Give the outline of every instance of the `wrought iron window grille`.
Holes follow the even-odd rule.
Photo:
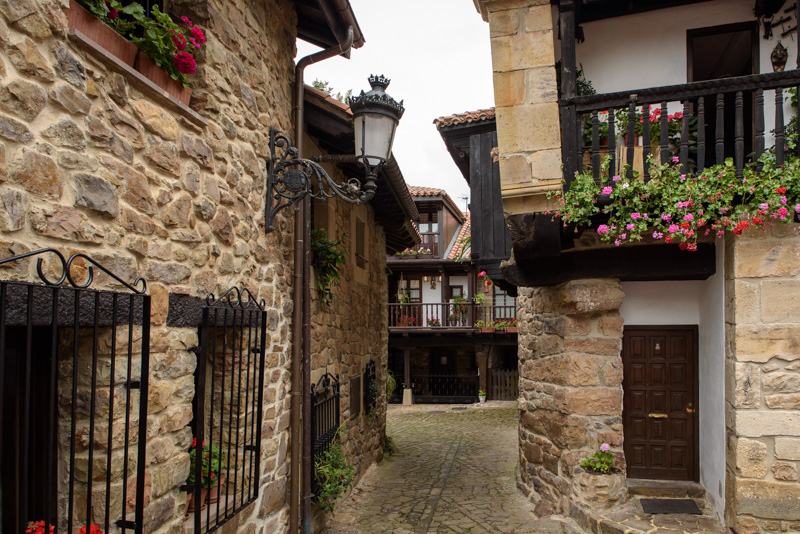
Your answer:
[[[263,400],[266,345],[266,313],[264,300],[257,300],[247,288],[231,287],[218,298],[211,294],[206,296],[200,331],[200,345],[191,349],[199,356],[195,378],[194,429],[196,442],[205,453],[207,439],[209,453],[218,455],[223,462],[216,473],[216,481],[211,481],[212,469],[203,474],[201,461],[195,461],[194,480],[201,482],[182,487],[193,495],[196,504],[192,520],[195,533],[215,532],[258,498],[259,491]],[[204,481],[216,495],[216,501],[202,509],[201,490]]]
[[[0,427],[4,436],[16,436],[0,443],[2,486],[14,488],[0,497],[2,512],[0,530],[23,532],[30,521],[43,521],[43,531],[74,532],[82,525],[97,524],[106,532],[115,525],[123,532],[142,533],[145,484],[148,382],[151,296],[145,295],[146,283],[141,277],[130,284],[86,254],[73,254],[68,260],[58,249],[46,248],[0,260],[2,266],[36,258],[36,273],[42,284],[18,280],[0,281]],[[111,502],[112,458],[123,455],[122,474],[135,473],[133,478],[123,478],[121,501]],[[123,293],[89,288],[95,280],[95,268],[131,292]],[[141,328],[141,347],[135,350],[134,330]],[[109,391],[106,407],[99,401],[103,390]],[[76,477],[76,463],[84,465],[85,474]],[[128,511],[130,491],[134,491],[132,513]],[[105,474],[96,472],[105,455]],[[106,431],[108,442],[101,445],[98,436]],[[52,262],[49,271],[55,274],[45,274],[45,258]],[[59,455],[59,450],[68,443],[68,454]],[[139,392],[138,401],[131,401],[134,388]],[[122,416],[115,402],[125,402]],[[86,263],[84,272],[79,266],[78,259]],[[138,380],[132,371],[139,364]],[[114,440],[114,436],[124,435],[121,443]],[[108,374],[98,372],[100,366],[108,369]],[[107,421],[99,412],[107,409]],[[129,489],[129,482],[135,482],[135,489]],[[87,438],[78,440],[78,431]],[[113,430],[123,425],[122,433]]]

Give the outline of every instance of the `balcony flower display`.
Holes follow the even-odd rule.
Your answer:
[[[438,319],[433,319],[429,318],[426,322],[428,327],[436,327],[441,326],[441,321]]]
[[[397,319],[398,326],[402,326],[407,327],[416,326],[417,321],[416,317],[403,315]]]
[[[800,158],[789,158],[784,165],[777,165],[773,156],[767,152],[758,162],[745,165],[742,178],[736,177],[736,167],[731,159],[696,173],[683,173],[677,156],[664,165],[651,159],[651,181],[643,182],[634,171],[632,179],[615,176],[608,180],[608,157],[603,163],[599,183],[595,183],[591,171],[578,174],[566,194],[561,195],[561,203],[557,212],[565,226],[592,227],[594,217],[601,214],[608,217],[607,222],[598,225],[596,230],[602,241],[618,246],[649,238],[656,242],[673,244],[687,251],[697,251],[698,238],[721,238],[728,232],[738,235],[747,229],[764,229],[774,224],[792,222],[800,210]],[[607,195],[611,201],[605,208],[597,205],[597,197]]]

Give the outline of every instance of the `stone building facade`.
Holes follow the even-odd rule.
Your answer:
[[[703,486],[708,504],[724,524],[749,533],[786,531],[800,524],[798,461],[800,418],[798,362],[800,358],[800,316],[796,313],[800,284],[798,223],[776,225],[767,231],[751,230],[716,241],[709,262],[710,270],[682,282],[676,282],[678,267],[638,278],[615,276],[615,254],[639,254],[650,242],[610,251],[590,228],[557,254],[532,248],[533,243],[545,244],[550,227],[538,222],[555,206],[545,193],[562,188],[562,133],[557,126],[566,109],[556,87],[556,61],[567,49],[562,40],[574,37],[577,2],[522,0],[475,0],[475,6],[489,24],[493,63],[497,129],[504,208],[514,241],[513,257],[501,267],[504,277],[521,285],[519,294],[520,418],[520,486],[542,513],[571,513],[597,528],[590,518],[597,510],[619,504],[626,499],[625,477],[601,485],[589,484],[577,462],[607,442],[624,474],[633,461],[625,449],[632,437],[625,425],[624,401],[629,392],[624,364],[625,341],[637,328],[682,326],[696,329],[698,402],[685,408],[697,425],[696,480]],[[589,44],[578,45],[578,60],[587,71],[615,88],[595,87],[600,91],[636,90],[662,80],[661,86],[684,82],[653,63],[640,72],[642,63],[628,58],[640,45],[627,45],[621,28],[648,27],[648,43],[665,43],[654,36],[675,21],[685,42],[685,28],[752,20],[751,5],[737,2],[683,2],[689,5],[669,11],[656,3],[643,14],[629,14],[619,1],[617,14],[579,21]],[[575,260],[565,276],[548,283],[535,284],[539,266],[589,252],[604,260]],[[618,29],[613,37],[599,30]],[[725,21],[715,18],[725,11]]]
[[[265,235],[263,214],[270,125],[292,136],[295,42],[298,35],[298,6],[289,0],[219,2],[215,0],[170,3],[165,9],[177,17],[185,14],[206,32],[207,41],[198,58],[198,70],[189,80],[194,92],[187,107],[68,28],[66,0],[3,0],[0,5],[0,255],[4,258],[51,246],[66,255],[85,253],[128,282],[143,277],[152,298],[146,490],[144,532],[178,532],[182,529],[187,494],[179,489],[188,474],[197,357],[190,349],[199,345],[197,325],[180,316],[189,307],[197,311],[208,293],[218,296],[231,287],[245,287],[265,303],[267,319],[261,470],[256,476],[260,498],[225,525],[226,532],[285,532],[288,514],[290,372],[292,339],[293,210],[283,210],[274,223],[278,230]],[[369,230],[369,266],[359,281],[350,257],[333,305],[314,313],[314,344],[327,361],[314,360],[315,370],[336,362],[342,375],[356,373],[370,357],[378,363],[378,379],[385,385],[387,340],[386,325],[385,239],[369,205],[355,209]],[[376,417],[347,418],[348,404],[342,403],[347,459],[361,473],[380,457],[385,421],[385,395],[379,398]],[[29,260],[0,267],[2,279],[31,279],[36,262]],[[353,207],[340,203],[330,217],[342,228],[352,223]],[[119,288],[114,281],[97,272],[94,287]],[[108,383],[107,362],[100,353],[100,383]],[[120,469],[114,468],[115,493],[126,483]],[[58,279],[58,266],[51,262],[44,268]],[[103,510],[95,506],[93,521],[100,524]],[[109,351],[110,334],[102,334],[102,346]],[[70,376],[69,362],[62,362],[61,375]],[[128,337],[119,336],[118,350],[124,349]],[[141,346],[140,326],[132,340]],[[91,360],[87,360],[80,373],[91,371]],[[94,489],[104,496],[105,482]]]

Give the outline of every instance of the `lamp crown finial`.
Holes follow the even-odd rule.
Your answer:
[[[379,87],[384,90],[390,85],[391,79],[390,79],[382,74],[380,75],[370,75],[368,80],[373,90],[377,90],[378,86]]]

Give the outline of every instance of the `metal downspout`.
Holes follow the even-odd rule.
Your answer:
[[[310,235],[311,226],[310,213],[311,199],[306,195],[299,213],[295,213],[294,287],[292,369],[291,414],[291,445],[290,534],[297,534],[299,526],[301,479],[301,466],[306,466],[303,475],[303,529],[306,534],[311,533],[310,493],[311,471],[310,412]],[[303,157],[304,115],[304,71],[307,66],[348,52],[352,46],[354,38],[354,27],[348,26],[347,39],[344,43],[302,58],[297,64],[295,72],[295,145],[298,151],[298,157]],[[302,465],[300,460],[301,450],[300,411],[302,407],[303,413],[302,450],[303,460]],[[301,394],[304,398],[301,407]],[[302,386],[299,379],[302,374]]]

